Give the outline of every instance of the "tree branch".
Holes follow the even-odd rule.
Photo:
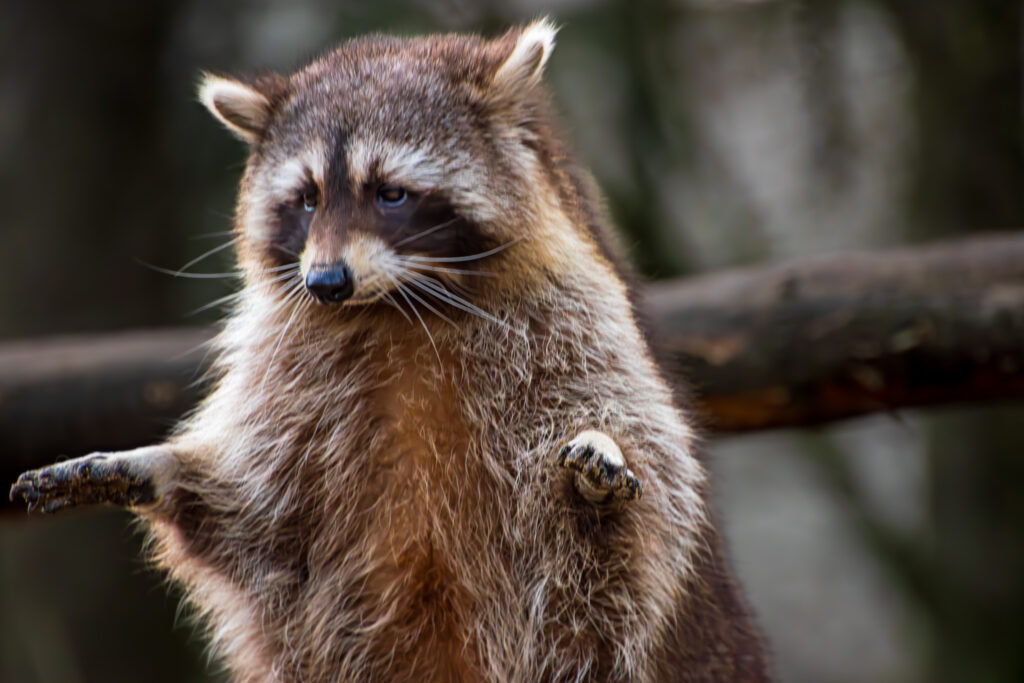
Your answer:
[[[885,252],[840,254],[797,263],[719,272],[686,280],[651,284],[646,293],[647,312],[654,325],[653,341],[672,369],[689,378],[698,393],[697,410],[712,431],[732,431],[815,424],[861,414],[918,406],[1024,397],[1024,235],[1014,234],[903,248]]]
[[[204,345],[212,333],[204,329],[176,329],[65,337],[0,344],[0,488],[3,492],[20,472],[45,465],[61,457],[73,457],[97,450],[125,449],[148,444],[166,434],[173,423],[196,403],[200,395],[196,381],[201,375]]]
[[[725,271],[689,279],[651,284],[644,293],[644,308],[652,328],[652,338],[672,377],[685,376],[693,389],[695,409],[709,431],[722,432],[816,424],[854,415],[918,406],[1024,397],[1024,235],[1007,235],[873,253],[843,254],[796,263]],[[0,481],[11,481],[22,470],[43,465],[63,455],[139,446],[159,438],[200,396],[194,382],[202,373],[203,345],[211,333],[201,328],[74,337],[0,344]]]

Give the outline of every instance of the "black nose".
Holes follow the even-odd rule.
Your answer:
[[[305,285],[308,291],[321,303],[339,303],[351,297],[354,291],[353,278],[349,269],[342,261],[334,264],[312,267],[305,279]]]

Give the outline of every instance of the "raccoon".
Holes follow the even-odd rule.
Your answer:
[[[94,454],[21,475],[11,493],[46,513],[100,501],[131,507],[149,528],[154,561],[182,585],[216,652],[238,681],[768,681],[765,651],[727,568],[708,506],[708,477],[695,455],[695,436],[647,348],[593,183],[561,143],[541,78],[557,32],[547,19],[490,38],[442,34],[410,39],[374,36],[351,40],[289,77],[271,73],[245,78],[206,74],[199,99],[250,151],[239,194],[234,233],[244,285],[220,335],[210,394],[165,443],[126,452]]]

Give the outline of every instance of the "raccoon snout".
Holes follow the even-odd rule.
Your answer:
[[[344,262],[337,262],[333,264],[312,266],[305,279],[305,287],[316,299],[320,304],[340,303],[351,297],[354,291],[354,283],[351,271]]]

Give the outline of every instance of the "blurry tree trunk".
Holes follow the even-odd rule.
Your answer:
[[[720,432],[817,424],[845,417],[912,406],[1024,396],[1024,234],[1001,238],[977,239],[876,253],[842,254],[785,265],[740,269],[650,285],[647,294],[647,311],[653,325],[655,348],[697,393],[696,409],[709,429]]]
[[[925,494],[929,502],[928,527],[887,547],[903,554],[902,559],[891,554],[885,566],[898,578],[927,618],[931,641],[928,671],[924,674],[926,681],[1021,680],[1024,675],[1024,654],[1017,645],[1024,637],[1019,615],[1024,606],[1024,552],[1020,542],[1024,521],[1024,507],[1021,503],[1020,410],[1003,410],[927,421],[928,454]],[[907,214],[913,235],[921,239],[996,228],[1019,229],[1024,226],[1024,105],[1020,94],[1024,76],[1024,6],[1003,0],[947,0],[929,3],[912,0],[887,0],[876,5],[890,16],[914,67],[915,145],[909,167],[912,185]],[[877,528],[864,535],[868,542],[884,537]],[[853,508],[865,515],[868,506],[855,502]]]
[[[1022,71],[1022,9],[1020,3],[1001,0],[946,0],[940,2],[896,1],[878,3],[893,19],[893,23],[913,62],[916,141],[912,159],[914,188],[910,200],[919,238],[932,238],[964,231],[1024,227],[1024,101],[1021,97]]]
[[[7,256],[0,274],[0,328],[17,322],[18,330],[44,334],[61,329],[102,329],[126,324],[151,324],[173,317],[179,292],[170,280],[154,278],[143,269],[113,268],[134,258],[176,260],[179,199],[162,140],[168,34],[180,4],[163,0],[140,3],[123,0],[98,0],[88,3],[62,1],[54,2],[7,2],[0,20],[6,27],[0,30],[0,78],[4,91],[3,116],[17,117],[17,125],[0,126],[0,143],[5,163],[0,166],[0,252]]]

